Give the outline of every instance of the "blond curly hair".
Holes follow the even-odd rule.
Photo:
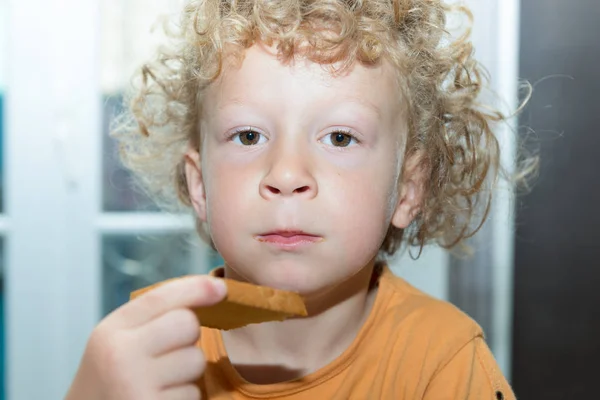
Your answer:
[[[385,59],[396,68],[408,106],[407,157],[418,152],[427,171],[422,209],[408,229],[404,230],[390,226],[379,256],[393,255],[402,244],[421,247],[432,241],[445,248],[453,247],[479,230],[488,215],[491,201],[491,188],[499,173],[499,146],[491,125],[506,119],[501,113],[478,102],[485,78],[484,70],[473,57],[473,48],[469,38],[472,17],[469,10],[460,6],[449,6],[438,0],[204,0],[187,2],[176,31],[169,32],[172,42],[168,48],[160,50],[157,58],[140,69],[133,89],[128,98],[128,110],[117,123],[112,133],[119,143],[121,158],[125,166],[133,172],[142,188],[165,209],[180,210],[191,205],[185,177],[183,155],[190,146],[200,148],[199,118],[203,91],[220,76],[226,55],[240,54],[256,42],[276,45],[282,62],[289,61],[299,54],[317,63],[350,66],[354,63],[375,64]],[[466,16],[469,22],[460,37],[453,37],[446,30],[446,19],[451,11]],[[205,226],[197,220],[197,231],[212,244]]]

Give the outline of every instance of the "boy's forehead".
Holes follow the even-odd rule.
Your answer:
[[[281,61],[275,48],[258,44],[246,49],[240,57],[226,57],[221,74],[217,80],[207,89],[212,104],[219,108],[231,103],[243,103],[246,96],[258,97],[267,96],[271,93],[307,96],[322,99],[343,99],[370,108],[380,114],[386,106],[397,107],[400,98],[396,72],[392,66],[384,60],[373,66],[367,66],[357,63],[339,73],[342,63],[330,64],[319,64],[299,55],[289,62]]]

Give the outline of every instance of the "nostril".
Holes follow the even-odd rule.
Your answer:
[[[273,194],[279,194],[280,192],[280,190],[272,186],[267,186],[268,190]]]
[[[299,188],[298,188],[294,191],[297,193],[303,193],[309,190],[309,186],[304,186]]]
[[[286,189],[282,190],[275,186],[269,185],[264,185],[263,188],[265,194],[276,195],[297,195],[302,194],[308,192],[310,192],[311,188],[311,186],[307,185],[299,187],[291,191],[290,191]]]

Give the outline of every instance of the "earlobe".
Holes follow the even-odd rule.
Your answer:
[[[391,222],[396,228],[403,229],[408,227],[418,212],[418,207],[415,201],[415,191],[416,191],[414,182],[408,181],[402,185],[400,196],[395,210]]]
[[[199,153],[197,150],[188,150],[184,156],[185,162],[185,172],[188,192],[190,197],[190,201],[198,217],[201,221],[206,222],[207,218],[206,205],[206,198]]]
[[[404,229],[408,227],[416,217],[421,210],[424,196],[427,169],[423,165],[419,156],[413,155],[407,162],[404,174],[403,182],[400,191],[398,202],[391,221],[392,225],[400,229]]]

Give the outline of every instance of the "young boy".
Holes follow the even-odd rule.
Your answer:
[[[479,196],[498,170],[498,146],[489,124],[502,118],[499,114],[487,114],[475,105],[481,88],[479,69],[466,36],[451,42],[443,31],[448,8],[436,0],[207,0],[186,5],[177,42],[142,70],[140,85],[131,106],[134,119],[118,128],[115,135],[121,142],[124,162],[163,204],[175,196],[195,211],[199,230],[221,254],[226,264],[209,276],[187,278],[159,287],[116,310],[98,325],[91,338],[67,399],[373,399],[511,399],[515,397],[488,349],[479,325],[452,306],[427,296],[392,274],[383,260],[402,244],[422,246],[431,240],[450,248],[472,233],[479,199],[485,208],[490,198]],[[309,318],[253,325],[231,331],[200,328],[190,307],[211,305],[223,299],[226,290],[214,275],[299,292],[306,300]]]

